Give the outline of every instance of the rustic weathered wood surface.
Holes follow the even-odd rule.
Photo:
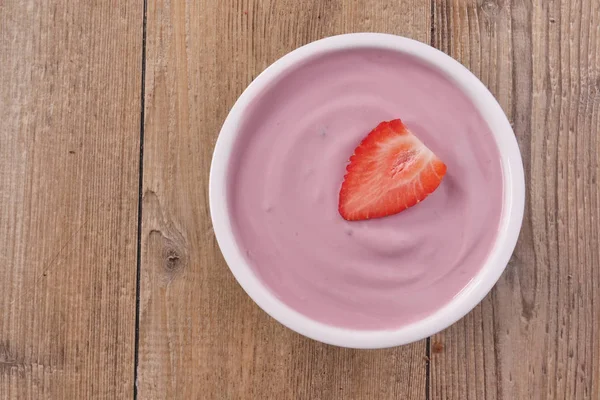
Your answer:
[[[235,281],[222,259],[211,229],[207,199],[208,174],[213,145],[221,125],[233,103],[249,82],[268,65],[293,48],[325,36],[349,31],[382,30],[410,36],[428,42],[430,34],[430,4],[422,1],[407,2],[402,13],[396,12],[397,1],[368,0],[359,4],[342,1],[301,2],[297,1],[201,2],[175,0],[148,2],[143,189],[141,281],[138,395],[142,398],[273,399],[386,399],[425,398],[426,382],[425,342],[385,351],[360,351],[339,349],[304,338],[283,327],[257,308]]]
[[[358,1],[226,0],[150,0],[135,2],[79,2],[76,8],[63,0],[25,1],[0,2],[0,399],[138,398],[165,399],[600,399],[600,193],[596,182],[600,169],[600,0],[362,0]],[[207,197],[207,181],[211,153],[220,127],[231,105],[249,82],[272,61],[300,45],[329,35],[357,31],[379,31],[405,35],[436,46],[466,64],[495,94],[514,126],[523,154],[528,185],[526,218],[516,254],[496,288],[470,315],[430,340],[399,348],[377,351],[346,350],[316,343],[287,330],[260,311],[240,289],[221,258],[211,227]],[[142,211],[138,228],[138,200]]]
[[[134,379],[136,280],[136,236],[137,224],[143,9],[142,5],[129,2],[80,2],[75,6],[67,1],[10,1],[0,1],[0,399],[55,399],[126,398],[131,396]]]
[[[466,65],[488,85],[513,123],[523,156],[528,190],[526,213],[519,243],[511,263],[491,294],[466,318],[431,340],[444,345],[440,354],[431,354],[430,399],[600,399],[600,264],[599,260],[600,192],[597,181],[600,170],[600,5],[598,0],[570,1],[488,1],[478,2],[436,0],[434,4],[434,44]]]

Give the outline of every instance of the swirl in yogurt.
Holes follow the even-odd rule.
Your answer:
[[[287,71],[252,103],[244,117],[229,169],[228,183],[229,207],[235,236],[256,274],[281,301],[310,318],[330,325],[358,329],[394,329],[424,318],[445,305],[469,283],[483,265],[495,241],[502,211],[502,171],[499,152],[489,128],[467,96],[444,75],[411,56],[380,50],[356,49],[319,56]],[[379,121],[400,118],[419,139],[446,163],[448,172],[439,188],[423,202],[394,216],[359,222],[347,222],[338,214],[338,196],[348,158],[361,140]]]

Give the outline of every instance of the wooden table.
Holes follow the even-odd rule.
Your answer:
[[[0,399],[378,399],[600,399],[600,188],[600,0],[310,0],[162,0],[132,1],[0,0]],[[219,128],[238,95],[261,70],[285,53],[305,43],[334,34],[358,31],[391,32],[432,44],[465,64],[492,90],[512,122],[524,157],[527,185],[527,207],[521,237],[512,261],[495,289],[473,312],[444,332],[413,345],[378,351],[358,351],[331,347],[304,338],[281,326],[259,309],[239,287],[223,261],[213,235],[207,201],[208,166]]]

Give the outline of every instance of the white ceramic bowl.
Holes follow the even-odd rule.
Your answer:
[[[223,125],[214,151],[210,174],[209,192],[212,221],[217,240],[226,261],[237,280],[250,297],[266,312],[281,323],[300,334],[325,343],[352,348],[381,348],[401,345],[423,339],[448,327],[473,309],[493,287],[506,267],[516,244],[523,217],[525,192],[523,167],[520,152],[511,126],[499,104],[483,84],[468,70],[457,61],[428,45],[406,38],[387,34],[367,33],[357,33],[331,37],[311,43],[295,50],[273,63],[252,82],[235,103]],[[446,305],[430,316],[399,329],[366,331],[348,329],[326,325],[299,313],[280,301],[257,277],[245,259],[235,240],[228,209],[227,172],[242,116],[252,100],[286,69],[313,56],[343,49],[356,48],[386,49],[415,56],[443,72],[461,89],[467,94],[491,129],[500,152],[504,178],[503,210],[498,234],[494,246],[482,268],[469,284]]]

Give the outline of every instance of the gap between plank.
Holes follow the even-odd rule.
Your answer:
[[[430,374],[431,354],[430,347],[431,339],[429,336],[426,340],[426,368],[425,387],[426,385],[425,396],[426,400],[430,400]]]
[[[431,0],[430,3],[430,44],[433,48],[434,47],[436,46],[435,39],[435,0]]]
[[[134,360],[134,364],[133,399],[137,399],[137,386],[139,357],[139,333],[140,311],[140,290],[141,268],[141,247],[142,225],[143,180],[143,160],[144,138],[145,112],[145,83],[146,61],[147,12],[147,0],[143,0],[143,7],[142,51],[141,76],[141,99],[140,124],[139,170],[138,197],[137,245],[136,280],[135,323]]]
[[[426,360],[425,395],[425,400],[430,400],[431,382],[431,377],[430,379],[431,371],[431,337],[426,338]],[[430,44],[433,48],[436,45],[435,40],[435,0],[430,0]]]

